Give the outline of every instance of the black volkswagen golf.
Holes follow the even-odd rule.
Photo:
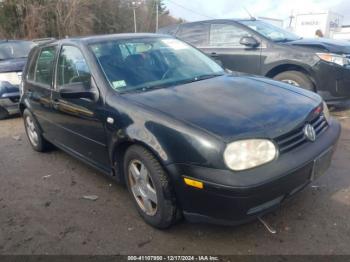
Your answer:
[[[340,132],[340,124],[330,117],[327,106],[317,94],[283,83],[260,77],[225,72],[218,64],[196,49],[181,41],[167,36],[150,34],[121,34],[62,40],[36,47],[32,50],[23,75],[24,88],[20,103],[27,135],[34,150],[43,152],[52,144],[121,182],[126,184],[140,214],[147,223],[159,228],[166,228],[184,215],[189,221],[225,224],[237,224],[249,221],[272,210],[304,188],[328,169]]]

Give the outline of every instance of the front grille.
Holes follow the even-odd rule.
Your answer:
[[[316,133],[316,138],[324,131],[325,131],[328,126],[327,122],[323,114],[321,114],[309,122],[303,123],[305,124],[283,135],[276,138],[275,140],[279,147],[280,154],[288,152],[299,147],[308,142],[308,141],[305,136],[303,130],[306,123],[307,123],[311,124],[314,128]]]

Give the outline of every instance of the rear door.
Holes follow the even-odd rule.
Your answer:
[[[204,22],[198,22],[194,23],[182,24],[176,34],[176,37],[200,49],[210,56],[221,65],[223,65],[222,62],[218,56],[210,54],[212,53],[209,43],[210,35],[210,23]]]
[[[49,137],[54,131],[52,128],[52,114],[51,99],[52,89],[54,70],[54,66],[58,48],[56,44],[51,46],[47,46],[39,49],[31,63],[27,77],[25,80],[26,82],[27,98],[29,101],[30,109],[34,114],[40,125],[43,130],[44,136]]]
[[[58,58],[56,73],[56,83],[52,95],[53,109],[54,113],[52,118],[56,126],[56,135],[55,139],[56,143],[75,154],[81,158],[108,172],[110,165],[107,147],[106,136],[103,120],[104,104],[101,98],[97,101],[85,98],[62,98],[59,90],[69,84],[82,82],[88,85],[90,89],[95,89],[94,91],[99,92],[91,73],[90,68],[84,56],[79,47],[70,45],[63,45]]]
[[[198,22],[196,23],[190,23],[181,25],[180,29],[177,31],[176,36],[177,37],[182,40],[191,44],[198,48],[205,48],[209,46],[209,35],[210,23]]]

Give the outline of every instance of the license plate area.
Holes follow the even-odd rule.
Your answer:
[[[312,172],[310,178],[311,182],[312,181],[323,175],[327,170],[329,167],[330,166],[333,154],[333,148],[330,148],[315,159],[314,162]]]

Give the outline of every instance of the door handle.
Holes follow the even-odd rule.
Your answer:
[[[219,55],[215,52],[213,52],[209,55],[212,57],[218,57]]]

